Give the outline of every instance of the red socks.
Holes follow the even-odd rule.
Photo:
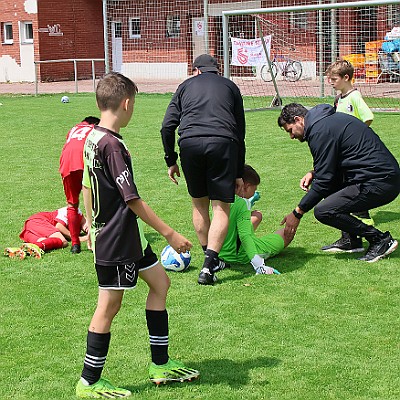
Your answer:
[[[61,248],[63,247],[63,243],[61,239],[59,238],[48,238],[44,240],[39,242],[35,242],[34,244],[35,244],[43,250],[46,251],[48,251]]]
[[[67,210],[68,228],[70,232],[71,238],[71,246],[76,245],[74,244],[80,245],[80,241],[79,237],[81,230],[81,224],[82,216],[78,213],[78,209],[74,207],[68,206]]]

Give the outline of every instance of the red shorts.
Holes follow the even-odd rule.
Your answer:
[[[38,239],[43,237],[47,238],[54,234],[60,231],[48,221],[46,219],[38,218],[32,218],[34,219],[29,219],[25,222],[23,230],[19,237],[25,242],[30,243],[38,241]]]
[[[67,202],[70,204],[79,204],[79,196],[82,190],[82,186],[83,170],[76,170],[78,171],[73,171],[68,175],[63,178],[63,184]]]

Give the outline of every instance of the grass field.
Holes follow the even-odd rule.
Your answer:
[[[201,251],[192,228],[190,203],[183,178],[177,187],[167,179],[159,130],[170,95],[150,95],[138,94],[133,121],[122,133],[132,154],[139,192],[161,217],[194,242],[192,267],[186,273],[170,273],[172,284],[168,300],[170,320],[170,355],[201,371],[201,378],[196,382],[159,387],[153,386],[148,379],[149,348],[144,309],[146,286],[140,281],[137,290],[126,293],[123,306],[113,325],[111,347],[103,376],[133,391],[132,399],[307,400],[339,399],[364,400],[398,400],[400,396],[400,249],[387,259],[371,265],[357,261],[355,255],[328,255],[319,250],[321,246],[338,239],[338,232],[317,222],[311,212],[303,218],[294,242],[279,257],[269,260],[269,264],[282,272],[281,276],[254,276],[251,266],[237,266],[219,273],[219,285],[202,287],[196,283],[202,260]],[[46,254],[42,260],[12,260],[2,257],[0,271],[0,400],[55,400],[74,399],[74,388],[82,370],[87,328],[97,301],[97,285],[91,253],[85,249],[80,255],[71,255],[68,248]],[[59,155],[69,128],[88,115],[98,115],[93,94],[70,95],[70,104],[62,104],[58,95],[0,97],[0,127],[1,135],[0,246],[18,245],[23,221],[33,212],[54,210],[64,205],[64,197],[58,169]],[[260,172],[262,198],[256,205],[265,215],[258,234],[274,231],[284,216],[293,209],[302,195],[297,182],[313,164],[307,146],[291,140],[276,125],[278,111],[247,113],[247,161]],[[377,114],[373,126],[396,157],[400,160],[399,114]],[[378,228],[390,231],[395,238],[400,239],[400,197],[393,203],[371,212]],[[159,253],[166,241],[149,228],[146,232],[154,249]]]

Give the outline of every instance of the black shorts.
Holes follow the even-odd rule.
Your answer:
[[[158,262],[157,255],[153,252],[149,243],[144,252],[144,257],[134,263],[122,265],[110,266],[104,266],[95,264],[99,285],[99,288],[105,289],[120,290],[131,289],[135,288],[137,281],[139,272],[154,267]]]
[[[187,185],[189,194],[194,198],[208,197],[212,200],[218,200],[229,203],[235,202],[234,200],[237,173],[238,151],[238,144],[232,139],[221,137],[197,137],[193,138],[186,138],[179,141],[181,165]]]

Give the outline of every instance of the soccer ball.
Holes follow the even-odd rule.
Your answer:
[[[191,255],[189,251],[182,253],[178,253],[168,244],[161,253],[161,263],[165,269],[169,271],[181,272],[185,271],[189,267],[191,259]]]
[[[61,102],[64,103],[69,103],[69,97],[68,96],[64,96],[61,98]]]

